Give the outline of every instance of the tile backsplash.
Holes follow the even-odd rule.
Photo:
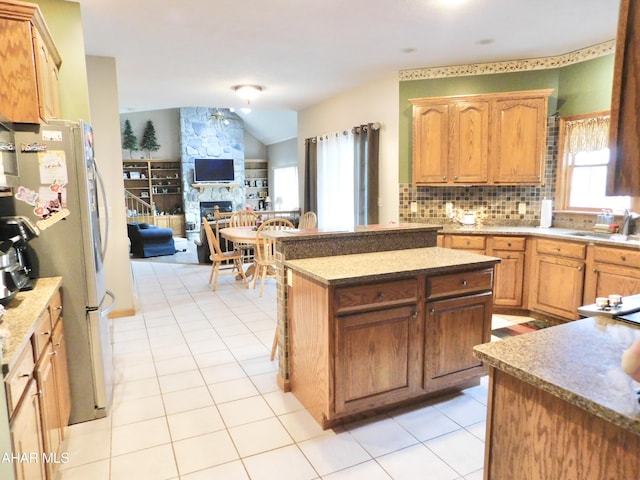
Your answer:
[[[483,224],[490,225],[537,226],[540,222],[540,214],[541,200],[545,198],[554,199],[557,173],[558,133],[557,118],[554,116],[547,119],[547,140],[544,171],[544,185],[540,186],[521,185],[517,186],[459,186],[435,187],[415,186],[409,183],[400,184],[399,193],[400,221],[410,223],[449,223],[453,221],[446,215],[446,203],[452,203],[454,210],[473,210],[479,212]],[[567,215],[554,214],[553,225],[579,229],[588,228],[583,225],[593,225],[593,216]],[[525,204],[526,213],[518,213],[521,202]],[[417,202],[417,212],[411,212],[411,202]]]

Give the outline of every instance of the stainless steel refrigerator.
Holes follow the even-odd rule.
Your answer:
[[[93,131],[86,122],[57,121],[40,127],[38,133],[16,132],[16,148],[18,152],[19,186],[14,196],[15,214],[27,217],[40,228],[40,235],[29,243],[29,258],[35,277],[63,276],[63,317],[67,347],[72,404],[70,424],[105,417],[110,404],[112,385],[112,343],[107,315],[115,300],[105,286],[104,257],[108,233],[108,218],[101,217],[101,209],[107,214],[106,200],[95,162],[93,144]]]

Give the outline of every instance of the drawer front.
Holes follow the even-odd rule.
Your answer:
[[[344,313],[372,308],[382,308],[397,305],[417,302],[419,291],[418,280],[415,278],[403,280],[384,282],[374,284],[337,288],[335,294],[335,309],[336,313]]]
[[[451,235],[451,249],[467,249],[484,250],[486,247],[486,237],[482,235]]]
[[[427,277],[427,299],[441,298],[452,296],[457,296],[485,291],[491,290],[493,285],[493,279],[494,269],[479,270],[431,277]]]
[[[522,237],[493,237],[493,250],[525,251],[526,243],[526,239]]]
[[[51,300],[50,304],[51,324],[53,328],[62,314],[62,298],[60,290],[58,290]]]
[[[608,263],[627,266],[630,267],[640,268],[640,251],[628,250],[624,249],[598,246],[594,247],[594,260],[597,262]]]
[[[18,404],[27,385],[32,378],[35,365],[33,352],[31,344],[27,343],[14,367],[9,371],[5,377],[5,385],[7,396],[7,402],[9,410],[10,417]]]
[[[536,243],[536,251],[540,253],[579,259],[584,259],[586,254],[586,244],[575,243],[558,241],[542,239],[538,239]]]
[[[52,332],[51,315],[47,309],[41,316],[38,322],[38,324],[32,336],[32,343],[36,362],[37,361],[49,341],[50,341]]]

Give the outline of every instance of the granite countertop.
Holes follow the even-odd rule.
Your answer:
[[[35,329],[37,321],[45,310],[51,299],[62,284],[62,277],[48,277],[37,279],[33,290],[20,292],[5,306],[7,312],[2,318],[1,328],[9,332],[9,336],[2,339],[2,370],[5,374],[17,359],[17,355],[30,340],[31,335]]]
[[[640,335],[640,328],[601,316],[596,316],[473,347],[475,356],[487,364],[518,378],[633,433],[640,434],[640,406],[636,392],[640,385],[623,372],[621,365],[621,355]]]
[[[327,285],[336,285],[350,283],[354,280],[365,281],[371,281],[404,276],[408,274],[435,273],[467,270],[470,267],[476,268],[493,267],[500,259],[493,257],[437,247],[425,247],[427,248],[410,249],[303,259],[284,261],[285,266],[308,277]]]
[[[572,229],[551,227],[552,228],[545,228],[529,226],[514,226],[484,225],[464,226],[452,223],[442,224],[442,230],[438,233],[451,234],[489,235],[521,236],[523,235],[574,241],[578,242],[589,243],[607,244],[612,246],[635,247],[640,247],[640,241],[634,237],[629,237],[619,234],[603,235],[593,232]]]
[[[356,235],[365,236],[385,234],[392,232],[422,231],[427,232],[436,232],[442,229],[442,225],[432,224],[410,223],[391,223],[387,224],[360,225],[349,228],[335,230],[314,228],[309,229],[280,230],[263,232],[267,236],[287,241],[292,241],[306,239],[319,236],[326,237],[338,237],[347,236],[352,237]]]

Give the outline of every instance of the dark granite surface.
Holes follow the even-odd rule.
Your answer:
[[[544,329],[495,342],[474,347],[474,354],[485,363],[512,375],[545,391],[634,433],[640,434],[640,405],[636,391],[640,385],[623,372],[621,365],[621,355],[640,335],[640,328],[604,317],[592,317]]]

